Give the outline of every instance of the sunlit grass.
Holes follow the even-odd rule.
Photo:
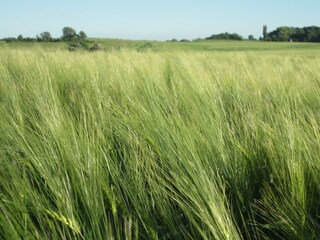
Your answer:
[[[108,53],[102,52],[93,53],[56,51],[2,49],[0,62],[0,239],[319,239],[320,157],[320,106],[320,58],[303,56],[232,52],[228,53],[185,53],[181,52],[143,53],[126,50]]]

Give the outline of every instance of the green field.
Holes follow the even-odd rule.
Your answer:
[[[0,239],[227,239],[320,239],[320,44],[302,43],[281,43],[209,41],[175,43],[94,39],[103,46],[103,51],[91,52],[82,51],[68,52],[64,43],[39,44],[35,43],[0,43]]]
[[[92,38],[88,40],[91,43],[98,43],[104,51],[117,51],[125,49],[130,49],[142,52],[150,51],[155,52],[165,52],[178,51],[187,52],[192,51],[209,52],[232,52],[236,51],[255,52],[269,52],[272,54],[277,53],[292,54],[315,55],[315,54],[319,55],[320,51],[320,43],[308,43],[272,42],[250,41],[233,41],[211,40],[205,40],[189,42],[177,42],[145,41],[117,40],[119,39],[96,39]],[[18,49],[36,49],[41,48],[47,50],[63,50],[67,48],[67,43],[62,42],[56,43],[45,42],[41,43],[16,42],[12,43],[0,42],[0,48]]]

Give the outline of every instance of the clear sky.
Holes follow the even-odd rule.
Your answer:
[[[203,38],[214,34],[223,32],[238,33],[246,37],[251,33],[256,37],[262,36],[262,25],[267,24],[269,32],[279,26],[295,26],[299,27],[315,25],[320,26],[320,0],[219,0],[159,0],[155,1],[149,0],[86,0],[0,0],[0,38],[12,36],[17,37],[19,33],[26,37],[33,37],[44,31],[48,31],[55,37],[61,36],[61,29],[66,26],[72,27],[78,31],[82,30],[86,32],[89,37],[98,37],[111,38],[163,40],[175,38],[180,39],[184,38],[193,39],[199,37]]]

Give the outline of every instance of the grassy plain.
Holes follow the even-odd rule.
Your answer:
[[[0,43],[0,239],[301,239],[319,239],[320,227],[320,44],[240,42],[221,42],[167,43],[138,41],[100,40],[105,50],[96,52],[67,52],[63,45],[11,44]]]
[[[189,42],[168,42],[139,40],[135,41],[115,39],[98,39],[90,38],[89,42],[94,43],[98,43],[104,51],[118,51],[122,49],[130,49],[142,52],[150,51],[153,52],[163,52],[178,51],[187,52],[191,51],[204,52],[253,52],[266,54],[268,52],[272,54],[277,53],[291,54],[308,55],[320,54],[320,44],[318,43],[272,42],[250,41],[231,41],[209,40],[205,40]],[[34,43],[22,42],[6,43],[0,41],[0,48],[23,49],[36,49],[40,48],[53,51],[60,50],[64,50],[67,48],[67,44],[62,42],[54,43]]]

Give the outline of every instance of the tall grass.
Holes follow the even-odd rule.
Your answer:
[[[320,239],[320,114],[320,59],[293,55],[265,56],[253,53],[139,53],[127,50],[111,53],[77,53],[2,49],[0,62],[0,239]]]

